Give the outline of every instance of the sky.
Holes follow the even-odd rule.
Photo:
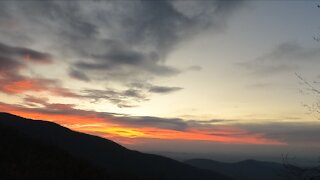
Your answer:
[[[244,158],[280,158],[282,154],[291,154],[298,157],[316,157],[320,149],[320,115],[315,113],[319,92],[310,90],[311,86],[319,90],[320,43],[316,40],[320,35],[320,24],[317,20],[320,14],[319,1],[269,1],[237,0],[200,1],[162,0],[137,0],[101,1],[97,0],[47,1],[6,1],[0,1],[0,111],[7,112],[29,118],[53,121],[71,129],[111,139],[129,148],[144,151],[152,151],[215,154],[225,154],[225,160],[232,156]]]

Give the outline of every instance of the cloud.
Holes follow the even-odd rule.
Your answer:
[[[61,87],[60,82],[55,79],[49,79],[38,77],[33,77],[24,75],[23,72],[28,70],[30,65],[33,66],[39,64],[45,65],[53,63],[52,55],[48,53],[40,52],[35,50],[22,47],[17,47],[6,45],[0,42],[0,82],[1,84],[0,91],[9,94],[22,94],[26,92],[41,92],[46,91],[54,95],[61,96],[78,97],[76,94],[65,88]]]
[[[224,24],[225,18],[212,18],[221,14],[227,16],[230,12],[229,10],[238,8],[240,3],[223,3],[220,1],[205,3],[206,7],[201,3],[194,3],[192,7],[199,7],[197,13],[190,15],[188,8],[183,2],[167,1],[139,1],[139,3],[133,1],[125,6],[121,3],[115,3],[114,6],[118,8],[121,13],[110,12],[114,15],[105,20],[101,23],[109,23],[115,25],[108,29],[110,33],[119,38],[107,39],[103,39],[98,45],[106,48],[98,52],[89,50],[89,52],[85,50],[85,54],[92,58],[91,63],[83,62],[76,64],[76,67],[83,69],[107,70],[119,77],[118,73],[126,73],[128,67],[132,71],[145,72],[150,75],[160,76],[173,75],[180,72],[173,67],[165,66],[164,62],[167,55],[182,41],[189,38],[197,32],[208,27],[218,28]]]
[[[9,57],[1,56],[0,57],[0,74],[2,79],[11,77],[12,79],[12,76],[17,76],[18,71],[23,67],[23,64]]]
[[[319,123],[314,124],[316,123],[294,122],[272,122],[274,123],[252,124],[247,124],[243,126],[240,126],[240,128],[244,128],[254,133],[259,132],[263,133],[266,137],[271,138],[278,139],[293,145],[293,144],[297,145],[302,144],[302,145],[309,144],[313,145],[317,143],[319,141],[320,133],[320,128]]]
[[[80,96],[73,92],[68,89],[61,87],[59,81],[50,79],[35,78],[31,78],[22,76],[19,76],[19,79],[15,80],[12,80],[12,78],[9,82],[7,78],[4,82],[2,86],[0,87],[0,91],[1,91],[8,94],[22,94],[26,92],[47,92],[51,94],[52,95],[58,96],[69,97],[79,98]]]
[[[76,106],[73,104],[69,104],[53,103],[49,103],[47,98],[38,98],[31,96],[26,96],[24,99],[24,101],[28,106],[37,107],[43,108],[51,110],[70,110],[74,108]]]
[[[0,38],[12,44],[21,44],[26,47],[40,47],[43,51],[48,51],[55,56],[55,59],[63,59],[69,67],[69,76],[75,79],[91,83],[97,81],[118,83],[124,90],[126,85],[134,82],[151,83],[154,79],[177,75],[183,71],[175,67],[167,65],[166,60],[168,55],[177,48],[179,44],[210,28],[219,32],[226,27],[228,18],[242,6],[243,1],[197,1],[193,2],[165,0],[161,1],[137,0],[130,1],[48,1],[42,2],[36,1],[18,2],[1,1],[0,22],[1,27]],[[46,54],[41,54],[28,51],[30,60],[38,61],[51,58]],[[23,52],[27,50],[17,48],[16,52]],[[199,67],[193,67],[189,70],[199,70]]]
[[[40,99],[29,96],[25,98],[25,103],[22,105],[17,105],[2,103],[0,101],[0,111],[8,112],[29,118],[37,119],[50,120],[59,123],[76,130],[97,135],[108,138],[116,139],[123,138],[135,138],[158,139],[177,140],[200,141],[216,142],[238,144],[262,144],[283,145],[284,142],[274,139],[264,137],[264,135],[260,133],[254,133],[238,127],[214,124],[222,120],[214,120],[206,122],[203,121],[199,123],[195,120],[188,121],[177,118],[163,118],[147,116],[128,116],[128,115],[77,109],[75,105],[71,104],[63,104],[51,103],[45,98]],[[34,104],[34,108],[30,108],[30,104]]]
[[[274,63],[255,61],[249,61],[251,62],[238,63],[239,66],[247,70],[251,73],[255,75],[264,76],[274,75],[284,73],[290,72],[292,73],[298,70],[299,68],[299,66],[298,65],[282,63]]]
[[[153,93],[166,94],[175,92],[184,89],[180,87],[163,86],[154,85],[149,83],[132,83],[128,85],[128,86],[132,88],[142,90]]]
[[[125,125],[129,125],[133,127],[155,127],[165,129],[169,129],[173,130],[184,131],[189,128],[188,123],[185,121],[181,119],[177,118],[162,118],[146,116],[142,116],[140,117],[129,117],[131,118],[125,117],[120,117],[116,118],[118,123],[121,123]]]
[[[264,55],[258,57],[251,61],[240,63],[237,64],[244,68],[257,75],[271,75],[288,72],[294,72],[300,69],[302,64],[313,61],[316,61],[320,56],[320,48],[314,48],[308,49],[303,47],[296,42],[286,42],[278,45],[272,50]]]
[[[86,98],[92,100],[92,102],[104,101],[108,101],[112,104],[116,105],[121,108],[126,108],[137,107],[139,102],[148,101],[148,97],[150,96],[150,93],[157,94],[167,94],[175,92],[184,89],[179,87],[157,86],[147,83],[132,83],[128,85],[127,84],[128,88],[124,90],[120,90],[113,88],[99,89],[86,89],[81,91],[78,95],[79,98]]]
[[[152,86],[151,88],[150,86],[149,92],[156,93],[164,94],[166,93],[170,93],[184,89],[179,87],[174,87],[158,86]]]
[[[169,130],[182,131],[192,131],[196,129],[210,130],[212,131],[216,130],[218,131],[227,130],[233,131],[234,129],[230,127],[217,125],[217,128],[215,125],[228,120],[210,120],[206,121],[196,120],[186,120],[178,118],[164,118],[149,116],[132,116],[124,114],[118,114],[106,112],[98,112],[87,110],[77,109],[75,104],[65,104],[49,102],[49,98],[41,98],[28,95],[23,98],[23,103],[19,105],[8,104],[0,102],[0,111],[9,112],[25,112],[30,115],[30,112],[39,114],[38,116],[48,117],[47,115],[75,116],[77,117],[82,116],[83,118],[87,118],[93,116],[97,118],[102,122],[110,123],[114,125],[120,125],[125,127],[140,128],[157,128]],[[64,121],[64,119],[55,119],[54,120],[55,116],[51,116],[50,120]],[[76,120],[72,122],[63,122],[66,124],[81,123]],[[93,118],[91,124],[96,120]],[[86,122],[90,122],[90,118],[89,120]]]
[[[219,119],[205,120],[186,120],[179,118],[165,118],[149,116],[132,116],[124,114],[119,114],[104,112],[98,112],[87,110],[77,109],[76,104],[65,104],[49,102],[49,99],[45,98],[40,98],[32,96],[26,96],[23,103],[19,105],[8,104],[0,102],[0,111],[9,112],[31,118],[50,120],[72,127],[79,127],[79,131],[83,126],[84,130],[89,130],[87,124],[100,124],[90,133],[98,133],[100,136],[111,133],[103,131],[108,127],[115,127],[120,130],[129,131],[136,131],[141,133],[139,134],[146,134],[148,138],[198,140],[205,140],[221,142],[225,140],[235,143],[264,144],[282,144],[286,141],[276,141],[277,138],[281,139],[281,137],[269,137],[269,134],[272,135],[273,131],[269,131],[268,126],[261,126],[258,131],[250,125],[224,125],[224,122],[230,122],[230,120]],[[175,134],[182,137],[176,137],[172,135]]]
[[[105,100],[111,103],[116,105],[121,108],[137,107],[137,102],[146,101],[148,100],[143,92],[139,91],[140,90],[128,89],[123,91],[119,91],[115,89],[107,88],[109,89],[104,90],[100,90],[92,89],[83,90],[82,93],[81,98],[87,98],[93,100],[93,102],[102,101],[100,100]]]
[[[30,63],[40,64],[43,63],[50,63],[52,62],[52,58],[50,54],[36,51],[35,50],[29,49],[22,47],[15,47],[7,45],[4,44],[0,42],[0,75],[1,75],[3,79],[8,78],[13,78],[13,77],[17,78],[19,73],[21,69],[26,68],[27,64]]]
[[[2,91],[9,94],[19,94],[23,93],[27,91],[32,91],[39,92],[45,90],[47,85],[47,82],[45,82],[41,83],[41,80],[29,79],[24,79],[22,80],[21,80],[10,82],[2,86],[1,91]]]
[[[88,82],[90,81],[89,77],[84,73],[80,71],[72,69],[69,71],[69,76],[75,79],[83,81]]]
[[[49,98],[40,98],[28,95],[23,98],[23,103],[19,105],[8,104],[0,102],[0,111],[9,112],[29,112],[25,114],[27,114],[31,112],[36,113],[40,116],[47,117],[46,115],[59,115],[68,116],[70,115],[75,116],[91,117],[94,114],[95,117],[100,118],[101,122],[106,122],[111,123],[114,125],[120,125],[128,127],[132,127],[147,128],[147,127],[181,131],[187,131],[199,127],[209,126],[213,124],[222,122],[224,120],[201,121],[191,120],[187,121],[179,118],[164,118],[148,116],[132,116],[124,114],[119,114],[104,112],[98,112],[87,110],[77,109],[75,104],[67,104],[55,103],[49,102]],[[76,118],[74,122],[64,122],[69,124],[78,123]],[[51,116],[50,120],[60,120],[58,119],[54,119],[55,116]],[[96,120],[93,118],[92,122]],[[65,121],[62,118],[61,121]],[[32,108],[29,107],[32,106]]]
[[[22,47],[15,47],[6,45],[0,42],[0,56],[8,58],[17,59],[21,59],[38,63],[50,63],[52,62],[52,58],[50,54],[36,51],[34,50]]]
[[[302,49],[302,48],[298,43],[294,42],[286,42],[276,46],[272,51],[262,56],[255,59],[257,61],[262,61],[275,60],[277,61],[286,59],[291,56],[297,56]]]
[[[278,61],[279,60],[299,61],[305,61],[316,60],[319,58],[320,52],[319,53],[320,48],[305,48],[296,42],[284,42],[286,43],[279,44],[274,50],[264,56],[257,58],[261,60],[265,60],[269,59]]]

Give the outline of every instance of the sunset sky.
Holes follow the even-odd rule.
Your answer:
[[[89,0],[75,1],[27,1],[0,1],[0,111],[7,112],[33,119],[49,120],[75,130],[111,139],[127,147],[144,151],[162,151],[196,153],[224,153],[228,155],[234,154],[281,157],[281,154],[290,153],[298,157],[317,156],[320,151],[320,115],[308,111],[303,104],[312,105],[318,96],[311,93],[300,77],[320,89],[320,43],[316,40],[320,33],[320,9],[316,7],[320,1],[240,1],[224,0],[217,1],[147,0],[137,1],[133,0],[103,1]]]

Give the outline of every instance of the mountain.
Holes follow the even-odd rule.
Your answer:
[[[142,153],[130,150],[110,140],[95,136],[73,131],[69,129],[48,121],[34,120],[27,119],[6,113],[0,113],[0,129],[1,143],[0,150],[2,161],[0,161],[0,167],[9,166],[0,170],[5,172],[1,174],[13,175],[20,175],[19,180],[20,178],[31,179],[25,176],[28,173],[33,175],[38,172],[43,177],[52,177],[56,174],[66,174],[66,177],[61,179],[82,179],[77,177],[71,178],[67,177],[79,176],[86,180],[92,173],[94,179],[125,179],[219,179],[223,180],[232,179],[223,175],[207,170],[200,169],[168,158],[156,155]],[[80,174],[75,174],[71,172],[79,172]],[[37,177],[39,180],[44,178]],[[34,170],[29,173],[28,170]],[[83,176],[79,175],[83,173]]]
[[[77,159],[59,148],[41,143],[29,138],[26,138],[25,135],[15,130],[15,129],[6,127],[0,124],[0,144],[1,142],[0,151],[0,179],[67,179],[71,180],[84,179],[88,179],[92,178],[97,179],[101,179],[106,177],[110,178],[110,175],[102,170],[95,167],[84,161]]]
[[[244,180],[257,180],[255,179],[263,180],[286,180],[288,177],[288,172],[286,168],[282,164],[271,162],[260,161],[252,160],[247,160],[234,163],[225,163],[217,161],[206,159],[191,159],[184,162],[195,167],[214,171],[231,177],[235,179]]]

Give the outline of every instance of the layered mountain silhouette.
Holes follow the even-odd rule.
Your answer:
[[[251,160],[247,160],[234,163],[225,163],[217,161],[206,159],[191,159],[184,162],[195,167],[210,170],[224,174],[235,179],[242,180],[258,180],[256,179],[263,180],[288,180],[289,171],[285,168],[283,164],[271,162]]]
[[[143,153],[136,151],[130,150],[110,140],[78,132],[76,132],[52,122],[27,119],[6,113],[0,113],[0,154],[1,158],[0,165],[1,170],[0,179],[99,179],[198,179],[221,179],[222,180],[233,179],[216,172],[197,168],[168,158],[157,155]]]

